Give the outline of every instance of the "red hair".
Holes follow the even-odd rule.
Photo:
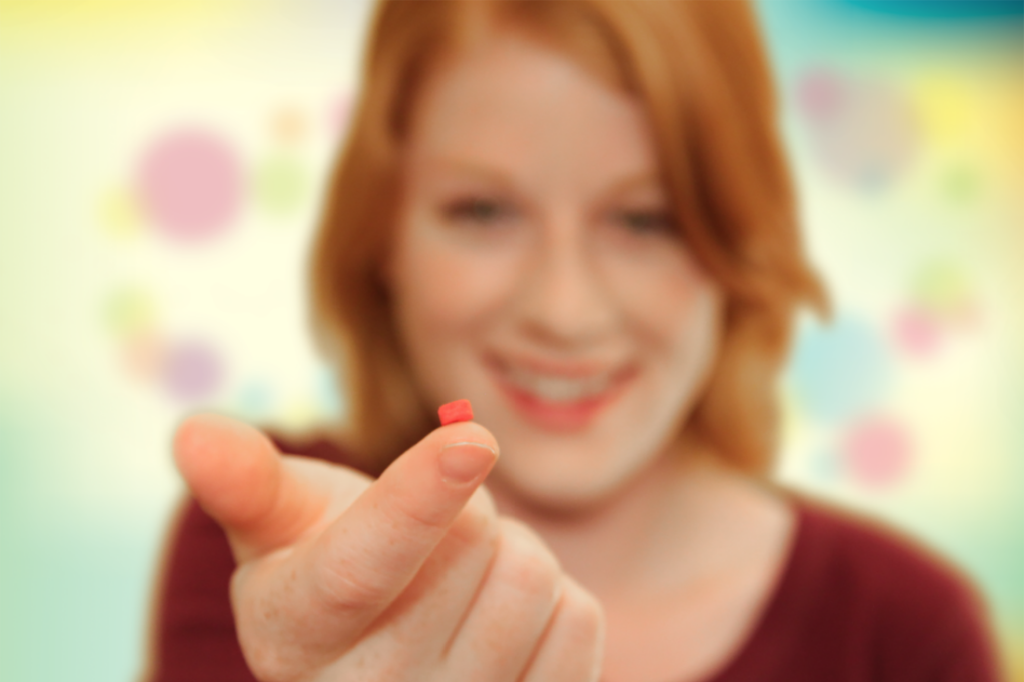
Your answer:
[[[435,0],[431,1],[385,0],[376,6],[364,66],[362,91],[331,181],[312,260],[313,323],[321,348],[337,366],[351,407],[343,438],[377,470],[433,428],[432,410],[421,404],[393,325],[390,303],[379,272],[390,243],[398,196],[400,153],[420,87],[442,58],[454,56],[495,30],[513,29],[565,54],[605,82],[639,99],[649,117],[664,183],[682,234],[696,258],[727,293],[720,348],[712,374],[683,429],[736,466],[751,473],[764,473],[774,460],[779,419],[775,381],[788,353],[796,310],[805,303],[826,317],[830,306],[822,283],[805,259],[800,237],[794,188],[777,130],[775,94],[755,18],[748,3],[684,0],[617,2],[606,0]]]

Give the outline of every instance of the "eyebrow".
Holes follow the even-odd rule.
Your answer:
[[[521,189],[511,177],[502,171],[469,161],[452,158],[436,157],[431,159],[428,164],[461,174],[480,176],[509,189],[518,194],[522,194]],[[600,196],[602,200],[622,193],[637,186],[653,185],[659,188],[661,187],[660,177],[655,172],[638,172],[617,180],[601,192]]]
[[[511,177],[499,170],[486,167],[472,162],[442,157],[430,159],[429,165],[439,167],[444,170],[451,171],[466,175],[483,176],[492,181],[505,186],[515,189],[518,187]]]

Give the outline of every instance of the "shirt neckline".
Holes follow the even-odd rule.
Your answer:
[[[775,623],[782,619],[782,612],[790,600],[790,596],[798,586],[800,568],[803,564],[810,531],[809,513],[802,500],[789,491],[779,490],[779,494],[794,513],[794,526],[787,543],[783,565],[776,575],[770,595],[762,605],[749,630],[731,657],[715,672],[704,678],[699,682],[731,682],[751,678],[743,676],[746,670],[753,668],[756,655],[767,643],[769,634],[777,629]]]

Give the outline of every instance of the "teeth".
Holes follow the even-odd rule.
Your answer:
[[[511,383],[517,387],[547,401],[554,402],[570,402],[588,398],[601,393],[607,389],[611,383],[612,373],[606,373],[590,377],[572,378],[536,373],[518,368],[508,368],[507,376]]]

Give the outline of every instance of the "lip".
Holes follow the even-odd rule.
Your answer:
[[[545,400],[509,382],[505,375],[504,367],[508,364],[497,358],[488,358],[487,364],[500,390],[518,414],[532,424],[544,430],[565,433],[583,430],[620,398],[637,373],[636,366],[627,366],[615,372],[609,386],[599,394],[569,402],[554,402]],[[575,378],[602,373],[596,364],[556,364],[533,360],[517,361],[515,364],[540,372]]]

